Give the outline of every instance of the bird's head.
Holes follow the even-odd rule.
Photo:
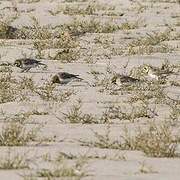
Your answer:
[[[53,75],[51,82],[54,83],[61,83],[61,82],[58,76],[56,74],[54,77]]]
[[[149,74],[149,73],[151,70],[150,66],[146,64],[145,64],[143,68],[144,75],[145,74]]]
[[[22,62],[19,60],[15,60],[14,64],[13,65],[17,67],[21,67],[22,66]]]

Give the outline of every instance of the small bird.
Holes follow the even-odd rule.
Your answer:
[[[60,72],[58,73],[52,77],[52,83],[67,84],[70,82],[75,81],[73,80],[78,80],[79,81],[84,80],[82,78],[78,77],[79,75],[72,74],[65,72]]]
[[[112,79],[111,83],[112,81],[112,83],[120,86],[124,84],[127,84],[125,85],[130,84],[136,83],[142,81],[140,80],[126,75],[116,74]]]
[[[166,64],[164,64],[160,67],[156,67],[146,64],[145,64],[143,68],[144,73],[148,79],[149,78],[150,80],[154,80],[159,81],[159,80],[163,82],[164,80],[164,83],[168,75],[173,74],[174,74],[173,68],[169,67],[171,66],[167,67]]]
[[[158,69],[152,67],[147,65],[145,65],[143,69],[146,76],[152,80],[157,80],[158,82],[159,79],[159,75],[161,74],[158,73]]]
[[[15,66],[20,68],[23,70],[20,72],[28,72],[31,68],[35,68],[39,66],[40,65],[46,66],[46,65],[37,60],[29,58],[21,58],[23,59],[19,59],[15,60],[14,65]]]

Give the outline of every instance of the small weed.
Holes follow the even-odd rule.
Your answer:
[[[19,3],[28,3],[28,4],[32,3],[36,3],[40,1],[41,0],[18,0]]]
[[[81,20],[75,19],[71,24],[65,25],[62,27],[61,28],[69,32],[69,34],[76,36],[84,35],[86,33],[111,33],[116,31],[119,30],[119,26],[116,24],[111,22],[107,22],[103,24],[99,21],[94,19],[90,19],[89,21],[85,20]]]
[[[155,32],[151,34],[147,34],[147,36],[143,38],[136,40],[135,40],[128,45],[134,47],[137,46],[148,46],[153,45],[151,46],[159,45],[161,42],[169,40],[170,36],[170,34],[172,31],[172,30],[168,28],[168,29],[163,32],[157,33]]]
[[[52,32],[49,31],[50,27],[41,26],[38,19],[36,17],[32,16],[31,18],[32,22],[32,27],[23,27],[20,29],[19,30],[18,34],[18,38],[26,39],[30,39],[41,40],[50,39],[52,36]]]
[[[105,133],[106,134],[99,134],[98,132],[94,132],[93,130],[94,135],[96,139],[96,141],[92,142],[91,141],[89,142],[84,141],[80,140],[81,145],[83,146],[96,147],[100,148],[115,149],[122,149],[120,150],[124,149],[124,148],[120,141],[116,140],[112,140],[110,136],[110,126],[108,125],[106,130]]]
[[[148,165],[145,161],[139,162],[140,165],[139,172],[144,174],[155,173],[159,173],[157,171],[153,170],[153,167]]]
[[[49,178],[47,179],[62,177],[70,177],[78,180],[85,176],[85,174],[77,170],[73,167],[63,167],[61,168],[57,168],[52,170],[44,169],[41,170],[37,172],[36,176],[38,177]]]
[[[13,39],[17,38],[17,35],[18,29],[13,27],[8,24],[10,23],[4,22],[0,22],[0,39]]]
[[[54,15],[58,14],[59,12],[63,12],[63,14],[74,15],[98,15],[99,10],[100,11],[109,10],[113,10],[115,7],[108,5],[106,5],[100,4],[94,1],[93,1],[89,3],[84,7],[67,5],[64,8],[60,9],[56,10],[58,11],[51,13]]]
[[[167,98],[167,97],[164,91],[164,90],[165,89],[157,84],[153,84],[155,83],[149,84],[148,82],[149,86],[150,87],[145,86],[143,87],[139,87],[135,90],[136,94],[133,96],[131,96],[129,102],[136,102],[140,100],[141,101],[147,101],[151,99],[152,101],[153,99],[155,103],[159,103],[166,102]]]
[[[5,113],[1,112],[1,113],[4,118],[3,118],[5,123],[14,123],[12,122],[17,123],[23,124],[27,123],[28,119],[32,113],[30,112],[22,113],[18,113],[12,116],[13,115],[6,115]]]
[[[33,91],[40,96],[40,98],[46,101],[64,102],[65,101],[69,99],[69,97],[74,93],[71,91],[70,90],[59,93],[59,92],[55,90],[56,86],[57,85],[50,83],[52,82],[47,82],[42,86],[38,87]]]
[[[0,69],[0,73],[5,73],[12,72],[12,71],[11,67],[5,66],[1,66]]]
[[[135,106],[129,107],[127,109],[124,107],[123,109],[122,106],[110,106],[107,111],[103,114],[103,117],[106,119],[125,120],[130,120],[128,121],[133,122],[137,119],[143,117],[149,118],[153,118],[153,117],[158,114],[148,107],[148,103],[144,103],[139,106]]]
[[[34,141],[36,137],[37,133],[39,129],[35,128],[32,128],[34,129],[28,131],[24,125],[19,123],[20,122],[12,122],[4,125],[1,131],[0,136],[0,146],[22,146],[27,145],[30,141]]]
[[[125,127],[124,131],[124,135],[121,135],[119,140],[112,140],[110,137],[110,127],[108,127],[106,132],[103,135],[98,133],[99,132],[94,132],[95,138],[96,136],[96,141],[92,142],[91,141],[89,142],[80,140],[81,144],[81,145],[93,147],[112,149],[127,150],[136,150],[143,151],[147,156],[156,157],[179,157],[179,156],[176,152],[177,149],[178,137],[172,134],[172,132],[171,128],[168,123],[164,123],[158,126],[154,123],[155,124],[150,124],[147,130],[142,130],[142,128],[138,128],[137,132],[134,136],[130,135],[129,130]]]
[[[65,0],[62,2],[69,2],[67,3],[74,2],[87,2],[89,0]]]
[[[171,53],[174,49],[174,48],[166,44],[162,44],[158,46],[153,46],[151,45],[147,46],[141,45],[143,46],[133,47],[130,45],[129,45],[127,53],[129,55],[137,55],[137,54],[141,55],[146,54],[161,53]]]
[[[82,159],[86,160],[91,159],[101,159],[114,160],[118,160],[116,161],[121,160],[126,161],[126,158],[124,154],[120,153],[121,152],[116,153],[112,156],[108,154],[106,154],[102,155],[97,153],[93,154],[88,154],[88,152],[84,154],[72,155],[74,154],[68,153],[60,152],[58,155],[56,160],[60,162],[61,162],[65,159],[73,160],[74,159]]]
[[[79,46],[78,41],[67,32],[61,32],[59,33],[58,31],[58,35],[57,33],[56,38],[52,38],[45,40],[40,40],[36,41],[35,39],[34,43],[34,47],[37,49],[42,49],[40,50],[52,48],[57,49],[61,49],[66,48],[64,49],[71,48],[75,48]]]
[[[78,100],[77,104],[73,105],[69,112],[67,114],[63,113],[64,114],[64,118],[66,122],[67,121],[71,123],[80,123],[85,124],[100,123],[97,119],[90,114],[85,114],[81,111],[82,105],[82,101],[80,100]]]
[[[180,120],[180,108],[178,104],[176,103],[172,103],[174,104],[170,105],[171,110],[170,111],[169,120],[174,124]]]
[[[14,79],[13,77],[12,79],[11,73],[1,73],[0,76],[0,88],[1,86],[0,93],[0,103],[4,103],[14,101],[16,98],[16,92],[14,88],[15,87],[13,87],[16,82]]]
[[[73,165],[68,165],[67,163],[68,161],[67,156],[59,161],[60,160],[54,162],[57,163],[53,169],[42,169],[36,172],[35,177],[45,177],[49,179],[57,178],[59,177],[63,178],[63,177],[76,179],[77,180],[81,179],[83,177],[87,176],[87,175],[83,169],[84,166],[87,161],[85,159],[81,158],[76,159],[74,163],[73,161]]]
[[[80,53],[79,49],[74,49],[66,48],[68,49],[59,50],[56,52],[54,56],[49,55],[48,58],[54,60],[59,60],[63,63],[69,63],[77,61],[80,57]]]
[[[139,129],[137,134],[134,139],[135,143],[135,148],[142,151],[147,155],[153,157],[176,157],[179,155],[176,153],[177,143],[177,139],[172,133],[171,127],[170,127],[168,123],[163,123],[162,125],[158,126],[156,124],[152,124],[148,127],[147,131],[143,131],[140,129]]]
[[[128,22],[122,23],[120,27],[118,27],[122,30],[128,30],[135,29],[139,28],[140,24],[139,25],[139,20],[138,20],[134,22]]]
[[[171,36],[170,35],[172,30],[171,29],[167,29],[166,31],[158,33],[148,34],[147,35],[147,36],[140,38],[129,43],[123,49],[122,47],[118,48],[112,48],[111,50],[113,55],[133,55],[140,54],[138,55],[157,53],[167,53],[171,52],[176,48],[174,48],[163,42],[169,40],[170,40]]]
[[[25,169],[29,168],[29,167],[25,159],[25,156],[19,155],[20,154],[12,155],[12,154],[10,150],[9,150],[7,155],[1,158],[0,163],[0,167],[1,171],[3,169],[9,170],[10,169]]]

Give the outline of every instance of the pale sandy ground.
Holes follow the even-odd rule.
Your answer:
[[[41,155],[49,154],[54,158],[58,152],[70,153],[75,155],[86,154],[98,154],[100,157],[106,154],[109,158],[105,159],[97,158],[90,158],[85,166],[88,176],[81,179],[86,180],[180,180],[180,158],[155,158],[146,156],[143,152],[137,151],[125,151],[110,149],[105,149],[82,146],[78,140],[91,141],[95,141],[93,130],[102,134],[106,130],[107,124],[72,124],[68,122],[61,122],[56,116],[63,119],[62,112],[67,112],[76,101],[80,97],[83,103],[82,109],[83,113],[90,113],[97,116],[101,114],[109,104],[116,103],[121,104],[126,97],[125,95],[110,95],[107,93],[99,93],[97,87],[91,87],[86,83],[82,82],[77,86],[69,85],[60,87],[59,85],[58,90],[65,89],[74,89],[77,93],[72,96],[70,100],[61,105],[35,100],[32,102],[11,102],[0,105],[0,109],[9,114],[14,114],[20,112],[27,112],[36,109],[50,113],[47,115],[33,115],[28,125],[29,128],[35,124],[42,124],[43,126],[39,134],[42,137],[55,137],[55,140],[51,142],[46,142],[39,145],[31,145],[20,147],[11,147],[13,152],[25,153],[29,160],[30,169],[24,170],[0,170],[0,180],[16,180],[23,179],[20,175],[31,171],[35,171],[43,167],[46,167],[46,163],[41,159]],[[114,16],[114,22],[120,24],[124,22],[131,22],[139,20],[141,22],[138,28],[129,30],[120,30],[116,32],[108,34],[100,34],[104,37],[114,38],[115,46],[119,47],[123,46],[134,39],[145,36],[148,33],[164,31],[167,27],[174,28],[174,33],[180,33],[180,26],[176,24],[180,23],[180,4],[174,0],[164,1],[166,0],[158,0],[154,1],[148,0],[112,0],[99,0],[98,2],[116,6],[114,12],[124,13],[124,16]],[[13,74],[16,78],[23,76],[32,77],[38,85],[47,80],[54,74],[62,70],[72,73],[78,74],[92,85],[94,77],[88,73],[93,69],[104,73],[109,63],[116,72],[122,72],[122,66],[129,60],[127,72],[133,67],[144,63],[148,63],[157,66],[161,65],[166,58],[173,64],[180,64],[180,39],[165,42],[176,48],[172,53],[154,53],[149,55],[113,56],[108,59],[101,56],[96,63],[87,63],[80,60],[73,63],[62,63],[59,61],[44,59],[41,61],[48,65],[48,69],[44,71],[40,69],[33,69],[27,73],[20,73],[19,68],[13,68]],[[73,20],[72,16],[60,14],[53,16],[47,10],[54,10],[59,6],[72,3],[67,3],[60,0],[41,0],[36,3],[16,3],[17,11],[13,10],[13,1],[0,0],[0,13],[3,20],[7,20],[18,13],[18,17],[12,21],[11,25],[18,28],[24,26],[31,26],[31,21],[30,16],[37,17],[41,25],[49,25],[54,26],[70,22]],[[22,52],[29,56],[33,57],[32,45],[30,40],[25,40],[27,45],[20,45],[19,40],[7,40],[8,46],[0,46],[1,61],[13,62],[17,58],[23,57]],[[126,121],[116,121],[110,125],[112,139],[118,139],[122,133],[125,124],[132,132],[139,126],[146,127],[147,123],[146,119],[141,118],[140,120],[133,123]],[[158,113],[157,122],[163,121],[168,115],[168,108],[162,105],[158,105]],[[100,35],[97,33],[89,33],[81,37],[81,41],[88,40],[87,47],[93,48],[94,44],[92,40]],[[172,97],[176,96],[180,96],[180,87],[170,87],[166,90]],[[111,16],[94,16],[101,21],[111,20]],[[140,170],[143,162],[147,165],[148,172],[143,174]],[[4,156],[7,151],[8,147],[0,147],[0,155]],[[98,52],[109,53],[101,47],[94,47]],[[118,153],[125,158],[113,159],[114,155]],[[173,129],[179,133],[179,123]],[[85,4],[88,2],[75,2],[71,4]],[[89,16],[79,16],[79,18],[89,18]],[[177,75],[177,81],[180,82],[180,75]],[[1,125],[5,124],[1,120]],[[180,152],[180,147],[176,149]]]

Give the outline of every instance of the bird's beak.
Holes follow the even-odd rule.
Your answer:
[[[114,76],[111,80],[111,83],[116,84],[117,77]]]

